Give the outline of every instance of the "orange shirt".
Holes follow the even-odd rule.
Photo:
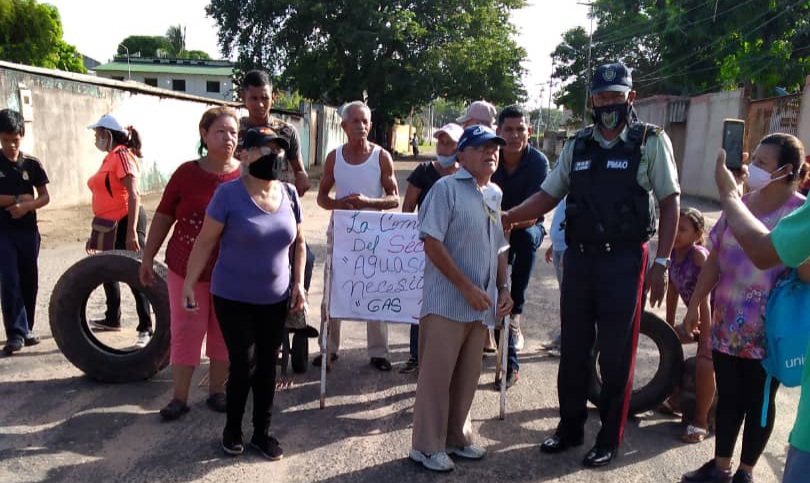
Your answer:
[[[130,176],[137,179],[139,175],[138,161],[125,145],[118,145],[106,155],[100,168],[88,181],[88,186],[92,193],[92,207],[94,215],[101,218],[118,221],[128,215],[128,193],[123,181],[125,177]]]

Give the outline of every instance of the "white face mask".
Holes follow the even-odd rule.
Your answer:
[[[107,136],[105,140],[100,137],[96,137],[95,145],[99,150],[103,152],[109,152],[112,148],[112,135],[109,131],[105,130],[104,132]]]
[[[437,160],[440,165],[444,168],[449,168],[455,164],[457,157],[457,152],[449,156],[445,156],[437,154]]]
[[[749,164],[748,177],[745,182],[748,187],[752,190],[761,190],[771,183],[789,176],[787,173],[776,178],[772,178],[772,174],[764,170],[753,164]],[[781,170],[784,166],[774,171],[775,173]]]

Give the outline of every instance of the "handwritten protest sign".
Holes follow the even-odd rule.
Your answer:
[[[347,211],[339,210],[334,212],[334,238],[330,298],[330,317],[334,319],[378,320],[391,322],[418,323],[422,299],[423,278],[425,261],[423,244],[419,237],[419,224],[416,214],[381,212]]]

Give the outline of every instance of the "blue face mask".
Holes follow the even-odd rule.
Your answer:
[[[444,168],[449,168],[454,165],[457,159],[457,153],[447,156],[437,155],[437,160],[440,165]]]

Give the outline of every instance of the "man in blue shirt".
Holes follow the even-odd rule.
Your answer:
[[[545,155],[529,145],[530,128],[523,110],[517,106],[506,107],[499,115],[497,133],[508,142],[501,149],[499,165],[491,180],[503,190],[502,210],[507,210],[518,205],[539,191],[549,171],[549,164]],[[514,304],[511,314],[510,331],[508,339],[508,359],[506,384],[509,388],[517,382],[519,366],[516,352],[524,347],[524,339],[520,326],[526,291],[536,259],[536,251],[542,243],[545,232],[542,217],[515,224],[506,235],[510,243],[510,248],[508,261],[512,268],[511,277],[511,294]],[[496,379],[495,389],[499,391],[500,381]]]

